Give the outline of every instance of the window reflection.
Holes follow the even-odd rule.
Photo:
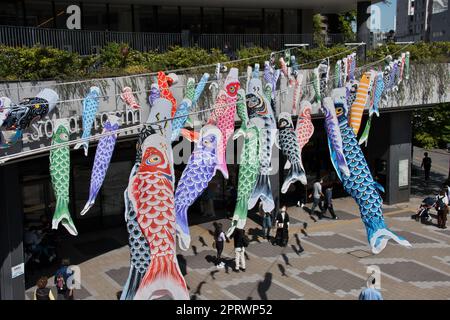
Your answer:
[[[110,31],[132,32],[132,14],[131,5],[112,5],[112,3],[109,7],[109,19]]]
[[[82,13],[82,22],[83,20],[82,28],[86,30],[107,30],[108,28],[107,9],[106,4],[92,4],[83,2]]]
[[[65,12],[67,12],[67,8],[71,5],[76,5],[80,6],[80,3],[72,1],[68,2],[55,2],[55,20],[56,28],[62,29],[66,29],[67,27],[66,23],[69,16],[70,15]]]
[[[22,2],[17,1],[13,0],[5,0],[7,1],[2,1],[2,5],[0,7],[0,20],[2,25],[22,25],[24,24],[23,15],[23,11]]]
[[[134,5],[135,27],[135,31],[140,32],[157,32],[157,22],[156,11],[153,6],[143,5]]]
[[[274,34],[281,33],[281,10],[279,9],[265,9],[265,20],[264,18],[265,24],[264,23],[265,27],[264,33],[270,33]]]
[[[181,29],[184,30],[188,30],[193,33],[200,33],[201,29],[201,15],[200,8],[198,7],[182,7],[181,10]]]
[[[223,26],[222,8],[204,8],[203,11],[203,20],[202,33],[224,33]]]
[[[225,33],[240,33],[249,34],[258,33],[262,33],[262,27],[263,23],[262,18],[262,9],[251,9],[229,8],[225,8]]]
[[[179,21],[180,23],[178,7],[158,7],[158,30],[159,32],[170,33],[176,33],[180,32],[180,28]]]
[[[26,15],[26,24],[27,26],[43,28],[54,28],[53,9],[51,1],[25,1]]]

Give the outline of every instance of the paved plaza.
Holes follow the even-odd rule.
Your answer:
[[[366,237],[366,232],[359,216],[357,207],[351,197],[336,199],[334,206],[340,219],[336,221],[329,218],[313,221],[303,208],[293,207],[287,208],[291,218],[289,245],[284,248],[273,245],[262,238],[260,217],[250,213],[246,228],[251,241],[246,253],[247,263],[247,272],[233,273],[234,260],[233,241],[225,244],[224,255],[226,262],[225,269],[216,269],[215,264],[215,250],[212,246],[213,221],[222,222],[226,231],[231,221],[224,218],[191,226],[192,241],[190,249],[186,252],[178,251],[178,259],[188,285],[192,299],[301,299],[356,299],[368,278],[368,267],[377,266],[381,271],[381,293],[385,299],[450,299],[450,228],[443,230],[436,227],[436,216],[433,210],[433,224],[424,225],[411,218],[422,198],[418,195],[412,197],[410,202],[391,206],[385,206],[384,212],[387,224],[393,231],[411,241],[412,248],[406,248],[391,241],[380,254],[374,255],[370,252]],[[81,269],[82,288],[75,292],[77,299],[116,299],[128,275],[129,254],[125,227],[84,236],[65,243],[64,250]],[[29,299],[34,288],[29,288],[26,295]],[[429,185],[431,193],[438,186]],[[303,222],[308,222],[308,227],[304,228]],[[98,255],[100,248],[103,253]]]

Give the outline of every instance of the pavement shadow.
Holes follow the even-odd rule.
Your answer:
[[[185,276],[187,273],[187,262],[184,256],[180,254],[176,254],[178,255],[176,256],[180,270],[183,276]]]
[[[60,266],[61,259],[69,258],[71,265],[78,265],[84,262],[125,246],[128,245],[128,234],[125,227],[98,230],[100,231],[90,232],[83,233],[75,237],[66,234],[62,231],[57,230],[56,241],[56,252],[57,258],[50,263],[41,263],[39,264],[33,263],[31,259],[25,266],[25,288],[28,289],[36,285],[36,282],[41,276],[52,277]]]
[[[256,242],[260,243],[261,242],[259,238],[262,237],[263,237],[263,233],[261,229],[253,228],[249,228],[248,230],[248,234],[250,237],[250,242]]]
[[[268,272],[266,274],[265,272],[264,280],[259,282],[257,288],[257,290],[261,300],[268,300],[267,293],[272,283],[272,277],[273,277],[272,273]]]
[[[447,179],[445,175],[431,171],[430,174],[430,179],[425,182],[423,170],[417,165],[412,165],[411,189],[411,194],[423,197],[435,195],[438,193]]]
[[[206,281],[201,281],[196,288],[196,289],[191,297],[191,300],[197,300],[199,295],[201,295],[201,290],[203,285],[206,284]]]
[[[282,264],[278,264],[278,267],[280,271],[281,275],[282,276],[287,277],[286,271],[284,266]]]

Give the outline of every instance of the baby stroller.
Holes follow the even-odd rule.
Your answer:
[[[426,197],[422,202],[415,217],[416,221],[419,221],[419,218],[422,223],[429,222],[433,219],[431,217],[429,214],[429,210],[435,206],[436,200],[434,197]]]

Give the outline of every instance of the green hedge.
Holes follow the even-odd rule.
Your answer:
[[[0,46],[0,81],[57,79],[58,80],[77,79],[135,74],[164,70],[176,69],[228,61],[228,57],[216,48],[210,51],[196,47],[190,48],[174,47],[163,53],[155,52],[142,52],[129,48],[127,44],[115,43],[110,43],[101,50],[100,55],[84,56],[53,48],[37,46],[29,48],[25,47],[16,48]],[[411,60],[417,62],[450,62],[450,42],[439,42],[437,43],[418,43],[407,48],[411,53]],[[330,47],[322,46],[310,49],[293,49],[291,54],[295,55],[302,69],[315,67],[318,63],[304,64],[329,56],[338,54],[331,62],[342,57],[348,52],[349,48],[341,45]],[[272,50],[265,48],[254,47],[238,50],[236,54],[238,59],[244,59],[257,56],[257,58],[229,64],[229,67],[235,66],[244,72],[248,64],[260,63],[262,69],[264,62],[269,56]],[[367,60],[372,61],[377,60],[400,49],[401,45],[389,44],[367,52]],[[197,71],[198,73],[211,72],[212,68]]]

